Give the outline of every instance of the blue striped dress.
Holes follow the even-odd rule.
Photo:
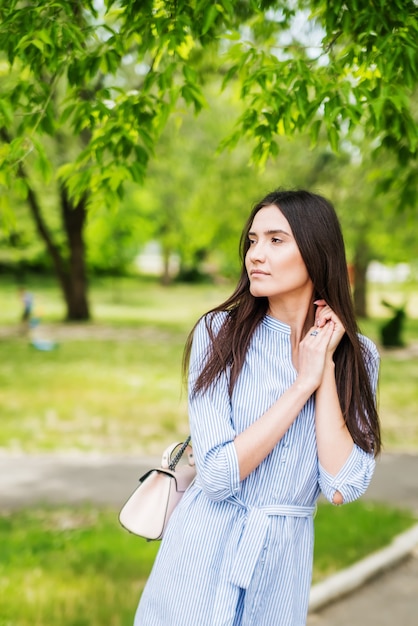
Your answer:
[[[347,503],[363,495],[369,483],[375,466],[374,458],[355,445],[349,458],[336,476],[328,474],[318,461],[314,422],[315,412],[314,397],[310,398],[297,418],[270,454],[244,481],[240,482],[234,438],[267,410],[294,381],[297,374],[292,363],[289,326],[267,315],[255,331],[243,368],[230,400],[227,375],[222,376],[209,392],[193,397],[189,403],[190,428],[198,475],[173,513],[135,616],[135,626],[303,626],[306,622],[311,577],[314,538],[313,514],[320,491],[330,501],[338,488]],[[209,339],[203,319],[195,330],[190,365],[189,386],[193,385],[208,349]],[[376,390],[379,361],[377,349],[371,341],[361,336],[371,380]],[[220,325],[224,314],[215,317],[216,325]]]

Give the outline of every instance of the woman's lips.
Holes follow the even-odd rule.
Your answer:
[[[250,275],[251,276],[259,276],[268,275],[268,273],[261,270],[251,270]]]

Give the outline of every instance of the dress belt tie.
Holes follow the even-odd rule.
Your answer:
[[[265,541],[269,523],[269,516],[275,516],[308,517],[314,514],[316,507],[312,506],[282,505],[269,505],[258,507],[248,507],[236,497],[231,497],[227,501],[239,507],[244,509],[246,513],[242,532],[232,566],[229,579],[230,583],[244,589],[248,588]]]

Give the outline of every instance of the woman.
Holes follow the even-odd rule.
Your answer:
[[[304,191],[277,191],[266,196],[252,211],[241,238],[243,265],[239,284],[229,299],[199,320],[190,337],[185,352],[185,365],[189,364],[189,405],[192,440],[198,476],[174,512],[136,614],[135,626],[303,626],[306,622],[311,577],[313,546],[313,514],[320,491],[336,506],[361,497],[369,484],[380,447],[380,432],[375,402],[379,357],[374,343],[358,334],[352,305],[343,240],[335,210],[324,197]]]

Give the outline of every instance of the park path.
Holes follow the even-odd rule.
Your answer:
[[[352,593],[308,616],[307,626],[391,626],[395,624],[399,626],[417,626],[418,622],[418,549],[415,549],[408,558],[392,569],[388,570]]]
[[[0,509],[14,508],[39,503],[69,503],[90,502],[118,507],[135,487],[139,476],[152,466],[160,462],[160,458],[152,457],[137,457],[133,455],[112,455],[73,453],[38,454],[30,455],[0,451]],[[377,463],[376,470],[368,490],[362,498],[382,502],[387,502],[396,506],[410,508],[418,515],[418,455],[410,454],[382,454]]]

